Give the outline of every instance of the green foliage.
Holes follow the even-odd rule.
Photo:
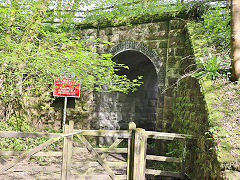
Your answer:
[[[44,137],[36,138],[18,138],[12,137],[10,138],[1,138],[0,144],[1,150],[12,150],[19,151],[28,150],[33,148],[43,143],[49,139]],[[31,132],[35,132],[36,130],[31,127],[29,123],[26,122],[26,119],[18,120],[15,120],[15,117],[11,117],[8,121],[7,123],[1,122],[0,123],[0,131],[18,131]],[[61,142],[63,141],[58,141],[45,148],[45,150],[58,150],[62,147]],[[55,132],[55,133],[58,132],[50,128],[48,128],[46,132],[50,133]],[[22,129],[19,129],[18,122],[19,121],[19,123],[22,123],[21,128]]]
[[[203,14],[202,18],[199,23],[192,22],[188,24],[188,28],[192,42],[194,54],[197,58],[197,66],[200,70],[192,76],[199,78],[206,77],[209,79],[215,79],[220,76],[227,76],[228,70],[230,66],[230,23],[230,14],[227,9],[223,8],[219,6],[215,7],[211,7]]]
[[[224,68],[226,65],[222,58],[226,58],[225,56],[221,57],[222,56],[212,55],[210,52],[209,55],[206,59],[206,61],[205,62],[202,58],[201,60],[198,64],[198,66],[201,70],[193,75],[193,77],[201,78],[206,77],[208,79],[215,79],[220,76],[221,76],[220,70]]]
[[[197,16],[205,11],[207,6],[205,2],[197,1],[189,1],[191,2],[184,1],[184,3],[180,0],[170,0],[166,1],[150,0],[78,0],[74,2],[59,0],[49,2],[49,7],[45,15],[44,22],[48,23],[59,22],[61,23],[60,27],[65,30],[70,30],[75,28],[75,23],[80,21],[84,21],[87,23],[96,21],[101,22],[112,22],[116,24],[125,23],[131,25],[131,21],[132,17],[136,17],[160,14],[164,16],[167,14],[174,16],[183,12],[187,13],[191,16]]]
[[[21,116],[18,116],[14,115],[16,116],[11,116],[7,121],[8,125],[13,128],[14,131],[20,131],[29,132],[33,130],[29,125],[29,124],[26,120],[26,118]]]
[[[230,14],[228,10],[220,7],[221,6],[218,6],[214,9],[210,9],[202,16],[203,20],[204,36],[207,38],[209,47],[213,46],[219,50],[226,50],[230,49],[230,22],[231,18]]]
[[[8,119],[12,126],[21,130],[24,123],[24,119],[29,116],[26,112],[27,108],[27,103],[31,97],[40,97],[41,100],[47,102],[52,101],[51,96],[53,88],[53,80],[57,77],[72,77],[81,80],[81,90],[106,91],[104,92],[115,91],[126,93],[130,91],[135,91],[137,87],[141,85],[138,79],[130,80],[124,75],[117,75],[116,72],[119,68],[126,68],[126,66],[118,64],[111,60],[111,54],[97,54],[96,50],[101,40],[99,39],[80,39],[78,32],[74,32],[73,21],[69,21],[74,18],[74,14],[68,13],[63,19],[63,23],[59,25],[53,24],[48,24],[45,22],[55,19],[54,14],[51,10],[47,9],[49,4],[41,0],[37,1],[31,0],[27,1],[23,0],[16,1],[12,0],[10,4],[6,1],[1,1],[0,12],[0,66],[0,101],[4,103],[5,107],[9,108],[7,116],[15,119]]]
[[[19,151],[29,150],[41,144],[42,144],[48,140],[48,138],[40,137],[42,138],[18,138],[13,137],[9,138],[2,138],[0,142],[1,150],[5,150],[6,151],[10,150]],[[54,142],[54,143],[43,149],[46,151],[50,151],[50,150],[54,151],[59,150],[62,148],[62,141],[57,141],[59,142]]]
[[[115,1],[104,0],[100,1],[96,0],[91,3],[96,3],[96,10],[86,12],[86,19],[87,21],[92,20],[104,21],[108,20],[114,20],[116,24],[117,23],[126,22],[129,17],[139,16],[146,15],[150,15],[159,14],[159,11],[161,14],[168,13],[176,14],[183,9],[183,4],[179,1],[181,0],[173,1],[168,1],[168,2],[153,0],[113,0]]]

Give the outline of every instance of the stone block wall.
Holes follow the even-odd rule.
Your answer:
[[[143,48],[150,49],[151,53],[148,57],[154,66],[158,79],[157,97],[154,99],[149,98],[148,102],[140,102],[148,105],[155,104],[156,111],[144,118],[141,114],[137,115],[137,111],[141,111],[140,105],[135,106],[133,98],[129,96],[127,97],[128,101],[123,103],[118,100],[117,97],[122,95],[111,94],[105,95],[97,100],[103,99],[102,105],[95,101],[93,103],[99,104],[102,108],[95,109],[98,115],[99,123],[98,127],[105,128],[119,128],[119,122],[121,122],[121,128],[127,128],[126,124],[134,118],[140,121],[139,125],[143,126],[148,129],[148,127],[152,130],[157,129],[167,131],[171,125],[173,117],[173,111],[175,96],[174,88],[172,88],[181,74],[181,61],[185,54],[184,50],[185,44],[186,33],[184,29],[185,21],[183,20],[168,19],[169,20],[158,21],[160,22],[135,24],[131,26],[106,27],[102,28],[101,26],[89,29],[85,29],[81,26],[81,32],[80,36],[84,39],[92,38],[93,39],[99,38],[103,41],[107,41],[111,43],[110,45],[102,43],[97,49],[97,52],[104,53],[113,52],[114,55],[133,48],[131,47],[139,47],[140,51],[145,54],[149,54],[148,52],[144,52]],[[143,121],[156,121],[153,123],[140,123]],[[115,99],[115,101],[112,106],[112,101],[108,101],[107,99]],[[169,88],[165,93],[164,92],[164,88]],[[91,41],[89,41],[87,45],[91,45]],[[138,96],[144,97],[143,94]],[[138,49],[132,49],[137,51]],[[145,48],[140,47],[141,45]]]
[[[191,41],[188,37],[188,33],[186,33],[185,47],[183,51],[185,57],[179,62],[179,72],[180,76],[186,76],[181,80],[180,80],[175,89],[175,92],[173,110],[169,113],[172,113],[173,121],[169,127],[166,128],[172,132],[179,133],[190,134],[194,136],[194,140],[187,140],[187,158],[186,171],[190,178],[191,179],[222,179],[221,174],[220,164],[217,160],[216,152],[214,147],[215,145],[208,134],[209,130],[208,111],[207,111],[205,99],[198,79],[191,77],[190,74],[196,70]]]

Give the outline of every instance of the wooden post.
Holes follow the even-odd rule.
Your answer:
[[[67,166],[66,164],[67,168],[67,178],[68,180],[71,179],[71,169],[72,151],[73,147],[72,149],[73,145],[72,146],[73,142],[73,136],[68,136],[67,139],[68,139],[67,144],[68,144],[67,147],[68,148],[67,151],[68,155],[67,153]],[[68,132],[71,133],[73,132],[74,123],[75,122],[71,121],[69,123],[69,128]]]
[[[145,130],[140,128],[137,128],[135,133],[135,137],[134,154],[134,162],[133,179],[136,180],[144,180],[145,178],[146,160],[146,155],[147,141],[147,137],[145,133]]]
[[[73,136],[66,136],[68,137],[64,137],[63,154],[62,163],[61,180],[67,180],[71,179],[71,168],[72,150]],[[70,121],[69,124],[64,126],[64,133],[67,134],[72,133],[73,131],[74,122],[72,121]]]
[[[61,180],[67,180],[67,166],[68,150],[68,137],[64,137],[63,153],[62,158],[62,163],[61,176]],[[64,128],[64,133],[67,134],[68,134],[69,129],[69,125],[65,125]]]
[[[127,180],[133,180],[134,163],[134,152],[135,138],[136,124],[134,122],[130,122],[129,125],[128,130],[129,128],[129,134],[130,132],[131,136],[128,140],[128,151],[127,168]]]

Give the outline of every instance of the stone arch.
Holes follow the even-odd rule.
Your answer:
[[[147,129],[152,130],[156,129],[158,125],[160,125],[162,120],[163,102],[163,96],[161,93],[162,89],[164,86],[165,73],[162,61],[159,58],[154,51],[143,43],[134,41],[125,41],[127,42],[122,42],[116,45],[111,49],[110,53],[112,53],[112,59],[120,62],[129,66],[135,66],[139,69],[144,69],[147,71],[139,71],[144,73],[145,78],[143,87],[141,87],[139,91],[135,93],[131,93],[126,95],[119,93],[116,97],[119,108],[118,113],[120,113],[119,124],[121,128],[126,129],[128,121],[135,121],[138,126]],[[132,67],[131,77],[134,71]]]
[[[149,47],[144,44],[145,43],[134,41],[126,41],[118,44],[111,48],[110,52],[113,56],[113,57],[120,53],[124,51],[130,50],[134,50],[140,52],[149,58],[149,59],[153,64],[158,75],[160,75],[159,80],[160,82],[164,82],[165,75],[164,71],[164,67],[162,62],[155,52]]]

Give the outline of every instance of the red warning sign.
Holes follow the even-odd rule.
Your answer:
[[[54,91],[53,95],[57,97],[80,97],[80,80],[68,78],[58,78],[54,80]]]

